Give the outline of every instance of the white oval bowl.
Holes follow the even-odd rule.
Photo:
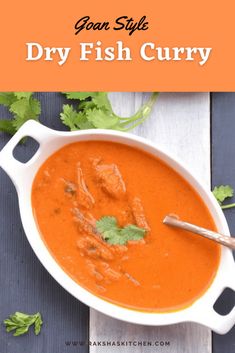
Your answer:
[[[190,306],[180,310],[166,313],[146,312],[129,309],[113,304],[98,297],[82,287],[66,274],[51,255],[44,243],[35,222],[31,205],[31,189],[34,178],[39,168],[49,156],[65,145],[73,142],[91,140],[109,141],[123,143],[140,149],[160,158],[187,180],[199,194],[207,206],[220,233],[229,234],[228,226],[222,211],[211,192],[200,184],[183,165],[162,151],[146,139],[130,134],[107,130],[87,130],[72,132],[61,132],[50,129],[34,121],[27,121],[0,152],[0,165],[7,173],[15,185],[18,195],[21,218],[26,235],[31,246],[42,264],[58,283],[79,300],[93,308],[103,313],[118,319],[138,324],[158,326],[186,322],[194,322],[204,325],[221,334],[227,333],[233,326],[235,322],[235,306],[229,314],[223,316],[218,314],[213,308],[214,303],[227,286],[235,291],[235,267],[232,252],[223,246],[218,271],[212,283],[206,292]],[[13,156],[13,149],[24,136],[29,136],[35,139],[41,145],[31,160],[24,164],[16,160]]]

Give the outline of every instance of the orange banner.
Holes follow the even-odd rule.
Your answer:
[[[120,0],[114,3],[106,0],[94,1],[41,1],[37,3],[27,0],[16,2],[4,2],[1,6],[1,20],[0,91],[64,91],[69,90],[86,91],[235,91],[235,82],[234,65],[235,49],[233,45],[235,4],[234,0],[228,0],[223,3],[213,0],[199,0],[195,2],[184,0],[159,1],[147,0],[143,2]]]

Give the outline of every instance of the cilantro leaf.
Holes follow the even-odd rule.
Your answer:
[[[118,123],[118,117],[108,113],[100,109],[88,109],[86,113],[87,120],[94,125],[95,128],[99,128],[108,129],[115,128],[115,127]]]
[[[142,239],[145,235],[146,231],[144,228],[137,227],[136,225],[127,225],[120,231],[122,236],[123,236],[129,239],[130,240],[138,240]]]
[[[0,131],[5,132],[9,134],[13,135],[16,131],[15,127],[13,125],[11,120],[0,120]]]
[[[222,185],[218,186],[215,186],[212,192],[215,197],[220,205],[222,209],[226,209],[235,207],[235,203],[227,204],[224,205],[223,202],[228,198],[229,198],[233,197],[234,191],[234,189],[229,185]]]
[[[0,92],[0,104],[4,105],[4,106],[8,107],[17,100],[17,98],[14,93],[15,92]]]
[[[21,98],[15,102],[11,105],[10,110],[14,115],[14,119],[12,123],[16,130],[18,130],[27,120],[32,119],[37,120],[37,118],[41,111],[40,102],[37,100],[33,98],[29,99],[25,98]]]
[[[60,116],[63,123],[70,128],[71,131],[79,129],[79,127],[76,121],[78,116],[78,113],[74,110],[73,106],[66,104],[67,105],[63,105],[63,110],[61,114],[60,112]]]
[[[92,97],[96,95],[96,92],[66,92],[63,94],[65,94],[67,99],[73,99],[84,100],[90,97]]]
[[[219,203],[220,205],[226,199],[232,197],[234,192],[233,188],[229,185],[221,185],[219,186],[215,186],[212,192],[215,197]]]
[[[158,96],[158,93],[152,93],[148,101],[140,107],[136,113],[130,117],[121,117],[114,113],[110,100],[109,100],[107,92],[65,92],[66,98],[71,99],[78,100],[76,109],[72,108],[69,110],[65,104],[61,116],[62,122],[72,130],[82,129],[97,128],[110,129],[124,131],[128,131],[142,123],[149,115]],[[78,116],[75,114],[76,112],[81,114]],[[82,119],[82,124],[80,123],[80,119]]]
[[[7,332],[15,331],[13,335],[15,336],[19,336],[24,334],[28,332],[30,326],[34,325],[34,329],[35,335],[39,334],[41,330],[41,326],[43,323],[41,315],[39,312],[35,314],[31,315],[19,312],[15,312],[15,314],[11,315],[9,318],[4,320],[5,327]]]
[[[15,114],[15,115],[20,117],[24,117],[27,112],[28,106],[28,99],[24,98],[19,100],[18,100],[11,104],[10,109],[9,109],[11,113]]]
[[[40,333],[42,324],[43,324],[42,318],[40,314],[41,313],[37,313],[37,315],[36,319],[34,323],[34,329],[35,335],[38,335]]]
[[[96,223],[96,227],[99,233],[103,233],[112,229],[118,229],[117,222],[116,218],[112,216],[107,216],[103,217],[99,220]]]
[[[87,101],[82,101],[79,103],[78,110],[83,112],[85,114],[88,109],[92,109],[97,108],[96,104],[92,101],[94,100],[91,100]]]
[[[102,232],[102,236],[106,242],[107,241],[109,244],[114,245],[125,245],[128,241],[132,239],[129,239],[124,235],[121,234],[119,230],[116,230],[112,229],[110,230],[103,233]]]
[[[108,110],[112,110],[110,101],[109,101],[107,92],[97,92],[97,94],[93,97],[92,101],[94,105],[98,108],[104,109],[110,111]]]
[[[145,235],[146,233],[146,229],[138,227],[135,225],[128,225],[123,228],[122,228],[118,226],[116,218],[111,216],[106,216],[99,219],[96,223],[96,227],[99,233],[100,233],[104,240],[113,245],[119,244],[120,245],[125,245],[128,241],[133,240],[138,240],[142,239]]]
[[[32,95],[32,92],[14,92],[14,96],[15,95],[17,99],[25,98],[29,100]]]
[[[0,131],[6,132],[10,134],[14,134],[27,120],[31,119],[38,120],[38,116],[40,115],[41,111],[41,107],[40,103],[37,99],[33,98],[33,92],[10,92],[8,93],[0,92],[0,104],[6,106],[12,114],[13,118],[10,120],[0,120]]]
[[[68,105],[68,104],[63,106],[63,110],[61,114],[60,115],[62,121],[65,125],[69,127],[71,131],[73,131],[81,129],[89,129],[94,128],[94,125],[90,122],[88,120],[85,113],[81,112],[77,112],[73,107],[72,105]]]

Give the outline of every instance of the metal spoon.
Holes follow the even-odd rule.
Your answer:
[[[164,218],[163,223],[170,226],[183,229],[190,232],[195,233],[199,235],[207,238],[223,245],[233,250],[235,250],[235,239],[231,237],[223,235],[219,233],[209,230],[181,220],[179,218],[177,215],[169,214],[171,215],[168,215]]]

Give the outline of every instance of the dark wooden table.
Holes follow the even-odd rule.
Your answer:
[[[39,337],[35,337],[33,333],[18,338],[6,333],[2,324],[0,331],[0,353],[67,353],[79,352],[84,353],[90,350],[86,343],[89,339],[89,309],[67,293],[56,283],[41,265],[31,249],[27,241],[23,231],[19,214],[16,192],[12,183],[6,174],[0,169],[0,216],[1,220],[0,231],[1,240],[0,253],[0,321],[17,310],[33,313],[40,310],[44,315],[43,329]],[[229,183],[235,187],[235,165],[234,161],[235,151],[235,93],[216,93],[210,95],[210,124],[211,134],[210,138],[211,150],[211,175],[212,185]],[[38,96],[41,100],[43,113],[39,119],[46,125],[56,129],[64,129],[58,118],[63,102],[62,96],[57,93],[39,93]],[[213,333],[212,353],[231,353],[235,351],[235,327],[227,335],[221,336]],[[232,233],[235,234],[235,208],[225,212]],[[228,304],[234,303],[233,293],[227,293],[225,300],[217,305],[222,312]],[[26,156],[34,146],[28,143],[19,147],[19,155]],[[0,147],[1,149],[10,138],[4,134],[0,134]],[[199,352],[190,346],[191,342],[189,341],[182,352]],[[0,107],[0,119],[8,116],[6,109]],[[173,104],[177,104],[178,94],[168,97],[168,105],[171,98]],[[168,353],[168,347],[158,347],[154,351]],[[174,351],[173,342],[171,347],[169,352]],[[177,115],[171,119],[179,119],[179,114]],[[143,352],[136,347],[135,352]],[[206,348],[202,353],[210,351]],[[112,352],[112,347],[107,350]],[[148,121],[149,127],[152,121]],[[130,353],[127,347],[126,352]],[[94,321],[98,325],[99,321]]]

